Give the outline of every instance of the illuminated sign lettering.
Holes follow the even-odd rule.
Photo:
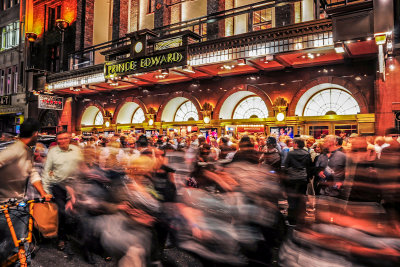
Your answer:
[[[39,95],[38,100],[38,108],[41,109],[48,109],[59,110],[63,110],[63,97],[46,95]]]
[[[132,58],[118,61],[108,62],[105,64],[104,71],[104,75],[106,79],[114,78],[121,75],[125,75],[154,70],[162,68],[167,68],[179,66],[186,65],[187,57],[186,50],[181,50],[179,51],[170,51],[172,52],[131,59]]]

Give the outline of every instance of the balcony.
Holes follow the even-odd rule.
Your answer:
[[[189,30],[201,36],[202,41],[210,41],[222,38],[227,37],[281,27],[291,25],[302,22],[302,0],[288,0],[284,2],[278,1],[267,0],[261,2],[215,13],[214,14],[153,29],[160,37],[179,32]],[[104,57],[101,52],[130,44],[129,38],[124,37],[119,39],[96,45],[74,53],[69,55],[69,70],[75,70],[103,63]],[[288,12],[292,15],[283,19],[272,15],[279,10],[282,12]]]
[[[109,59],[119,59],[129,56],[130,38],[124,37],[87,48],[69,55],[69,71],[48,75],[47,80],[53,89],[60,90],[59,93],[71,93],[68,88],[79,87],[83,84],[93,84],[90,88],[83,86],[78,93],[92,93],[117,89],[125,89],[137,86],[172,83],[216,76],[225,76],[256,72],[260,70],[265,71],[280,70],[287,67],[296,68],[343,61],[343,55],[335,53],[333,47],[334,41],[332,19],[313,19],[303,23],[301,17],[295,18],[296,12],[291,13],[293,17],[284,21],[271,17],[265,16],[268,9],[275,8],[283,5],[272,1],[264,1],[255,5],[250,5],[221,12],[205,17],[170,25],[152,30],[161,38],[188,30],[197,32],[202,41],[188,44],[188,64],[195,70],[191,73],[180,70],[172,70],[168,79],[156,79],[153,72],[143,73],[133,77],[125,77],[126,80],[121,80],[118,87],[113,87],[105,81],[103,71],[104,55],[110,55],[110,51],[119,51],[119,55]],[[357,9],[357,3],[363,2],[372,5],[372,1],[321,1],[321,7],[316,6],[314,17],[324,17],[329,9],[344,8],[351,5]],[[376,52],[375,42],[371,41],[359,40],[354,44],[350,43],[345,45],[350,56],[370,55]],[[231,69],[226,68],[225,63],[239,60],[247,60],[249,64]],[[233,28],[219,26],[230,25],[231,21],[240,18],[245,22],[240,30]],[[303,5],[300,1],[284,2],[283,6],[290,4]],[[148,51],[153,51],[153,45],[150,41],[148,45]],[[261,16],[268,19],[258,20],[253,17]],[[357,55],[360,46],[363,46],[362,53]]]

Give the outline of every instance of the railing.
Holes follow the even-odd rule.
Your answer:
[[[202,41],[208,41],[239,34],[294,24],[298,22],[302,22],[301,11],[303,8],[301,0],[267,0],[252,4],[243,6],[219,12],[209,15],[153,29],[160,37],[170,34],[186,30],[190,30],[198,34],[202,37]],[[75,52],[69,55],[69,70],[74,70],[88,67],[103,63],[105,59],[101,52],[129,44],[130,42],[129,38],[124,37],[122,38],[106,42]],[[313,18],[319,18],[323,11],[330,8],[372,1],[370,0],[320,0],[314,10],[310,10],[313,14]],[[276,12],[276,8],[285,6],[289,4],[297,5],[300,11],[295,10],[288,19],[282,19]],[[275,8],[275,16],[272,16],[272,9]]]
[[[271,0],[264,1],[235,8],[214,13],[213,14],[189,20],[168,25],[154,29],[154,31],[159,33],[162,36],[185,30],[190,30],[196,33],[202,37],[202,41],[218,39],[218,38],[235,35],[234,34],[237,30],[232,28],[232,34],[218,31],[215,29],[222,25],[224,28],[228,24],[232,23],[234,19],[238,19],[239,16],[245,17],[245,23],[247,23],[246,30],[239,33],[251,32],[273,27],[274,24],[271,11],[270,20],[258,21],[254,17],[259,11],[289,4],[293,4],[297,2],[301,3],[301,0],[283,0],[279,1]],[[294,21],[294,13],[291,19]]]
[[[365,2],[369,2],[372,0],[320,0],[321,5],[321,9],[323,9],[323,10],[335,7],[343,6]]]
[[[99,44],[73,53],[69,55],[69,70],[73,70],[87,67],[99,64],[104,62],[104,57],[100,53],[107,50],[129,44],[130,39],[126,37],[122,37],[124,38],[117,39]]]
[[[283,25],[277,25],[278,17],[272,17],[272,8],[292,4],[298,3],[300,11],[301,0],[267,0],[256,3],[215,13],[210,15],[197,18],[153,29],[153,31],[162,36],[186,30],[190,30],[198,34],[202,37],[202,41],[213,40],[224,37],[276,27],[301,22],[301,11],[297,15],[297,21],[295,18],[295,11],[289,19],[291,22],[283,22]],[[99,44],[73,53],[69,55],[69,70],[73,70],[88,67],[105,62],[103,57],[100,52],[125,45],[130,43],[130,39],[126,37]],[[230,30],[221,31],[219,26],[229,27]],[[243,26],[243,22],[246,26],[240,29],[237,27]],[[264,13],[271,10],[271,15]],[[234,20],[240,20],[240,23],[235,23]],[[265,14],[270,19],[265,19]]]

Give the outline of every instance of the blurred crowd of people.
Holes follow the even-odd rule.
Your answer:
[[[68,250],[68,236],[77,236],[87,262],[92,262],[91,253],[98,253],[117,258],[119,266],[146,266],[159,263],[164,247],[171,245],[183,250],[197,258],[206,266],[234,265],[270,266],[275,258],[280,266],[400,266],[400,151],[399,134],[396,129],[388,129],[385,136],[329,135],[317,140],[309,136],[288,137],[244,134],[239,138],[221,136],[192,134],[188,136],[147,136],[139,134],[82,137],[63,132],[57,133],[57,142],[47,147],[38,143],[34,152],[34,168],[40,175],[44,190],[55,197],[60,217],[58,248]],[[35,190],[31,186],[27,197],[35,197]],[[287,214],[280,205],[287,200]]]

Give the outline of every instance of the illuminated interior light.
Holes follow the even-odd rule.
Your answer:
[[[283,121],[285,119],[285,115],[284,114],[280,112],[281,113],[278,113],[276,117],[277,121]]]
[[[195,72],[192,66],[185,66],[187,67],[183,68],[183,71],[191,73],[195,73]]]
[[[375,41],[377,45],[384,45],[386,42],[386,34],[381,34],[379,35],[375,35]]]
[[[246,65],[246,59],[239,59],[238,58],[237,63],[238,66],[242,66]]]
[[[342,43],[340,42],[336,43],[335,42],[334,48],[336,53],[344,53],[345,51]]]

